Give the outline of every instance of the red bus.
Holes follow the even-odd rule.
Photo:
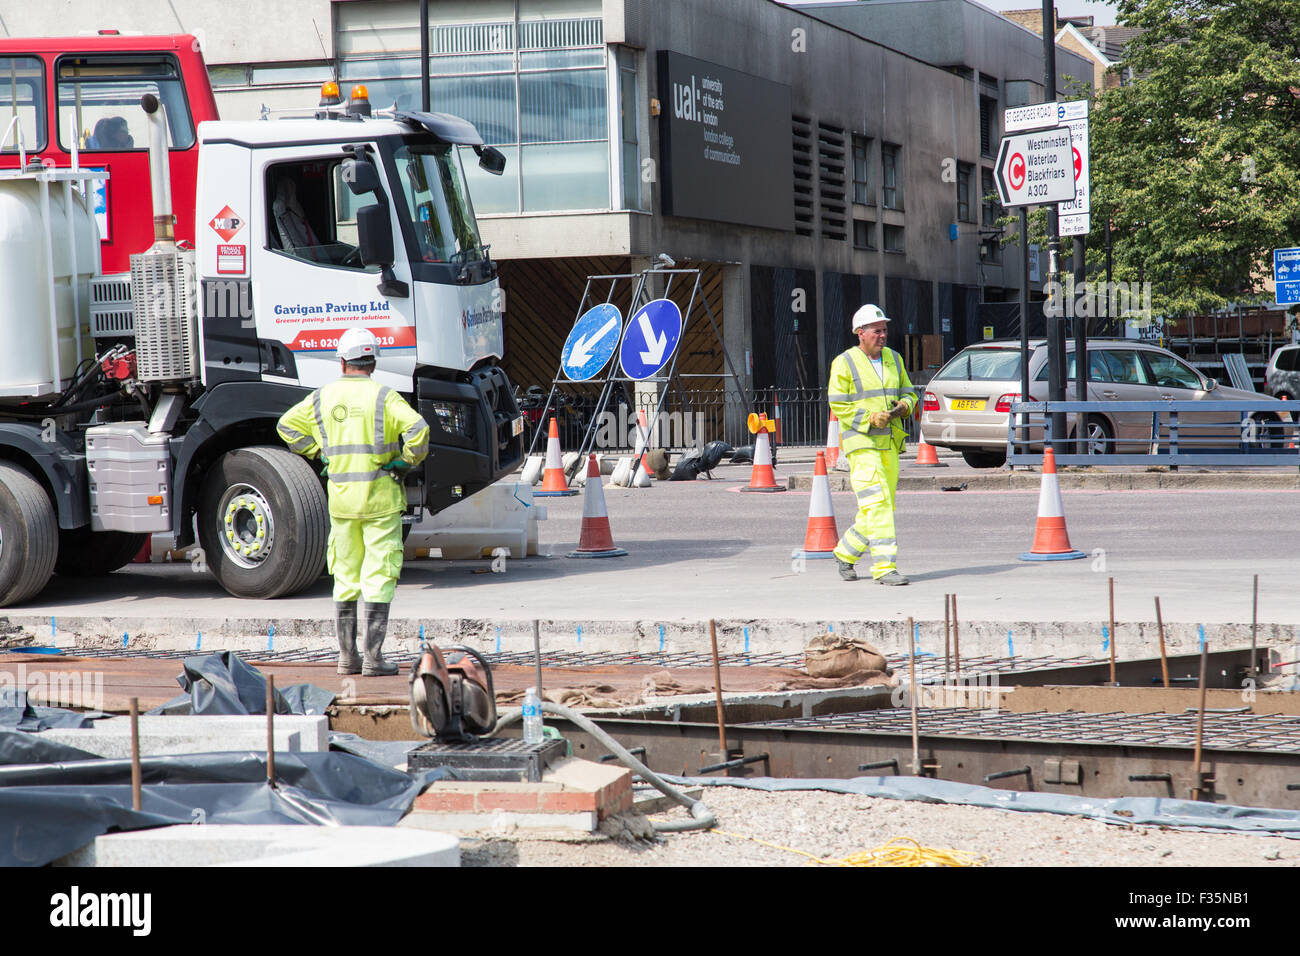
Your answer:
[[[165,107],[169,137],[171,186],[177,240],[194,241],[198,123],[219,118],[198,41],[191,35],[128,36],[103,31],[97,36],[54,38],[0,38],[0,170],[19,166],[20,135],[29,163],[34,157],[48,166],[69,167],[75,150],[79,166],[109,171],[109,181],[99,184],[94,204],[101,234],[102,270],[107,274],[129,271],[129,254],[145,251],[154,241],[145,115],[139,105],[142,94],[153,93]]]

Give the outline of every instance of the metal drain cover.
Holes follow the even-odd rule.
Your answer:
[[[448,743],[432,740],[408,752],[407,757],[408,771],[448,768],[455,771],[457,779],[476,781],[492,781],[541,782],[543,771],[566,754],[566,742],[561,739],[548,739],[536,744],[525,743],[521,738],[484,738],[474,743]]]

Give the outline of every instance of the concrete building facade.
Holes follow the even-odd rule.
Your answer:
[[[1014,301],[1019,293],[1019,248],[1000,248],[992,176],[1004,108],[1042,100],[1041,38],[969,0],[911,0],[787,6],[770,0],[429,0],[433,109],[464,115],[508,156],[507,175],[493,180],[466,162],[476,209],[506,290],[507,370],[518,385],[549,385],[589,274],[636,272],[664,252],[679,264],[702,269],[701,294],[715,314],[729,355],[748,387],[823,387],[831,359],[851,343],[847,319],[862,302],[877,302],[892,316],[891,341],[920,376],[983,332],[980,303]],[[220,6],[193,0],[119,0],[107,15],[92,3],[70,3],[55,27],[47,9],[18,7],[0,14],[0,32],[16,36],[100,29],[195,33],[202,45],[223,117],[253,119],[263,110],[311,106],[322,80],[367,84],[373,104],[419,108],[417,0],[233,0]],[[679,369],[715,388],[726,367],[701,307],[689,317]],[[1058,47],[1058,71],[1089,77],[1093,64]],[[702,126],[704,150],[685,144],[694,120]]]

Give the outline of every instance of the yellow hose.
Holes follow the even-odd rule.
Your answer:
[[[842,859],[825,859],[804,851],[772,843],[753,837],[714,828],[710,832],[735,838],[749,840],[761,845],[803,856],[821,865],[848,867],[959,867],[981,866],[988,862],[988,858],[969,851],[923,847],[916,840],[906,837],[898,837],[879,847],[854,854]]]

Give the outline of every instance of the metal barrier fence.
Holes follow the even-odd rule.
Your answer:
[[[747,419],[750,412],[761,413],[778,422],[777,446],[825,447],[829,417],[826,388],[751,389],[748,404],[736,388],[679,390],[669,387],[666,392],[651,445],[681,452],[720,439],[736,447],[753,444],[754,436],[748,431]],[[628,451],[635,450],[637,410],[644,411],[648,422],[655,414],[653,399],[632,409],[622,396],[615,394],[596,423],[595,450]],[[595,417],[599,400],[597,395],[557,394],[547,418],[556,416],[562,449],[568,451],[578,449]],[[525,411],[526,445],[539,454],[544,453],[548,424],[530,419]],[[909,440],[915,440],[919,434],[917,420],[911,416],[903,421]],[[539,428],[541,433],[533,447],[533,435]]]
[[[1065,453],[1054,456],[1060,465],[1227,465],[1243,467],[1300,466],[1300,424],[1291,415],[1296,405],[1263,397],[1256,401],[1175,401],[1033,402],[1013,404],[1008,419],[1008,463],[1013,466],[1041,465],[1043,444],[1054,442],[1052,412],[1067,415],[1067,429],[1077,435],[1076,421],[1083,415],[1086,454],[1078,454],[1071,439]]]

